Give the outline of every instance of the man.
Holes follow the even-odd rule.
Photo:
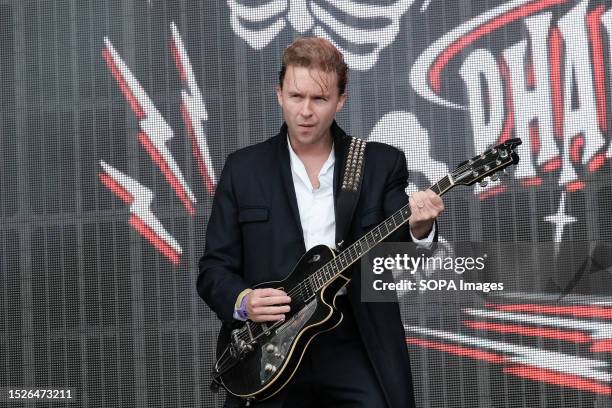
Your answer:
[[[350,227],[350,236],[338,237],[336,233],[337,209],[335,205],[341,183],[339,179],[350,138],[339,128],[334,119],[346,100],[347,67],[340,52],[328,41],[318,38],[302,38],[290,45],[285,52],[276,92],[285,122],[277,136],[234,153],[227,158],[217,189],[207,232],[205,253],[199,263],[198,292],[223,322],[230,325],[234,319],[262,322],[281,320],[290,309],[290,298],[284,291],[272,288],[250,290],[257,283],[284,279],[307,249],[322,243],[332,247],[342,238],[351,243],[408,202],[405,192],[408,177],[404,154],[394,148],[380,143],[369,143],[366,149],[361,191]],[[353,272],[353,279],[336,299],[336,305],[344,314],[343,322],[332,331],[320,334],[310,344],[294,377],[281,393],[253,406],[262,407],[378,407],[401,408],[414,406],[411,373],[398,305],[394,303],[361,303],[359,273]],[[412,213],[408,226],[399,227],[389,238],[394,241],[435,240],[436,236],[434,220],[445,208],[439,196],[429,190],[415,193],[409,200]],[[226,407],[243,406],[240,400],[228,395]]]

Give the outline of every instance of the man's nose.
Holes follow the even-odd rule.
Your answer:
[[[311,103],[312,102],[308,100],[304,100],[300,112],[302,116],[308,116],[312,115]]]

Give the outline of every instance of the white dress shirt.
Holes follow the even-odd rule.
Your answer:
[[[333,182],[335,155],[333,146],[327,159],[318,174],[319,188],[315,189],[311,183],[304,164],[291,147],[291,143],[288,143],[292,176],[295,190],[306,251],[317,245],[323,244],[335,249],[335,223]]]

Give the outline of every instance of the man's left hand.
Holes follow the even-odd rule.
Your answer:
[[[411,211],[411,215],[409,218],[410,229],[413,236],[418,239],[425,238],[430,232],[433,226],[435,219],[444,211],[444,204],[440,196],[431,190],[429,190],[416,192],[409,197],[409,202]]]

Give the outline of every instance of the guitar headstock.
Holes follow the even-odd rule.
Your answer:
[[[522,142],[520,138],[512,138],[494,147],[489,148],[484,152],[460,164],[451,174],[454,183],[468,186],[482,181],[487,177],[491,176],[492,181],[497,179],[497,172],[511,165],[519,163],[519,158],[515,150]]]

